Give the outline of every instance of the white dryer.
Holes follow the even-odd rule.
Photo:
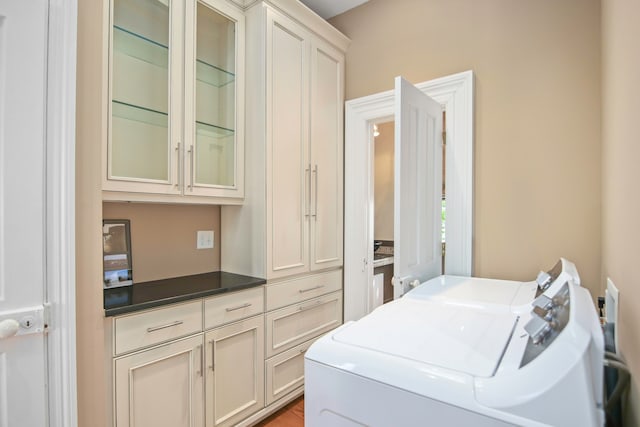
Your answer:
[[[420,285],[400,299],[380,307],[358,321],[348,323],[317,341],[307,352],[305,358],[305,423],[307,427],[377,426],[381,427],[448,426],[601,426],[605,423],[602,408],[602,371],[604,351],[602,333],[589,292],[579,286],[579,276],[570,262],[562,260],[550,272],[539,275],[537,283],[441,276]]]

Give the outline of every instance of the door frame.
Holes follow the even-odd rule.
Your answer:
[[[77,14],[77,0],[49,0],[46,112],[46,179],[45,184],[46,256],[45,299],[49,306],[49,326],[47,336],[48,413],[49,427],[75,427],[77,423],[76,351],[75,276],[75,134]]]
[[[369,292],[371,287],[366,285],[373,281],[373,242],[374,238],[373,185],[373,164],[374,158],[372,126],[392,119],[394,114],[394,90],[374,94],[345,102],[345,184],[344,281],[344,321],[356,320],[369,312]],[[473,272],[473,223],[474,73],[470,70],[414,85],[422,92],[441,103],[446,114],[446,170],[445,175],[447,193],[446,244],[445,273],[470,277]]]

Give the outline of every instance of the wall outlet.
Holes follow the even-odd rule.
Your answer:
[[[198,230],[197,233],[197,242],[196,249],[210,249],[214,248],[214,230],[206,230],[202,231]]]
[[[605,299],[606,321],[608,323],[614,323],[616,324],[614,336],[615,344],[617,352],[619,348],[618,343],[618,325],[619,293],[618,289],[610,278],[607,278],[607,288],[605,292]]]

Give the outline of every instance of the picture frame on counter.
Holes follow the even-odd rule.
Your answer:
[[[130,221],[127,219],[104,219],[102,232],[103,242],[103,289],[127,286],[133,285],[131,246],[130,227]]]

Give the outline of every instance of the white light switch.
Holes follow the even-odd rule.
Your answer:
[[[197,233],[197,249],[209,249],[214,248],[214,230],[206,230],[202,231],[198,230]]]

